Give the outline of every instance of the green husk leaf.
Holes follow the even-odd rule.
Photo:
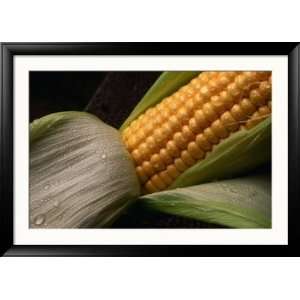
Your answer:
[[[243,129],[233,134],[215,147],[212,152],[210,152],[204,160],[200,161],[180,175],[173,183],[170,188],[184,187],[206,182],[228,178],[231,178],[246,173],[271,160],[271,116],[250,130]]]
[[[30,228],[58,228],[107,227],[140,193],[140,186],[131,157],[123,145],[119,131],[107,125],[91,114],[80,112],[62,112],[49,115],[35,121],[30,126]]]
[[[260,175],[250,176],[216,182],[208,183],[190,187],[174,189],[142,196],[136,205],[145,210],[153,210],[165,213],[221,225],[236,228],[271,228],[271,179],[269,174]]]
[[[125,129],[128,125],[147,109],[152,106],[158,103],[164,98],[174,93],[177,89],[186,84],[193,78],[197,76],[201,72],[197,71],[169,71],[163,73],[156,81],[153,85],[144,96],[128,117],[123,124],[120,129],[121,131]]]

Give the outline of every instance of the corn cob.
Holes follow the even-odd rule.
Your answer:
[[[213,148],[232,133],[242,129],[249,129],[256,125],[271,114],[271,72],[203,72],[188,84],[182,87],[172,95],[164,99],[157,105],[149,109],[130,124],[124,131],[122,135],[123,140],[135,163],[138,176],[145,192],[154,192],[166,189],[180,174],[199,161],[204,159],[207,153],[213,150]]]

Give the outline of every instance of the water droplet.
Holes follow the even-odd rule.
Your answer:
[[[104,159],[106,159],[106,154],[102,154],[101,158]]]
[[[47,183],[44,187],[45,190],[48,190],[50,187],[49,183],[48,185]]]
[[[64,217],[64,213],[61,214],[56,218],[61,221]]]
[[[45,221],[45,216],[43,215],[38,215],[35,219],[34,221],[35,225],[42,225]]]
[[[55,200],[53,204],[55,208],[56,207],[59,207],[59,201],[57,200]]]

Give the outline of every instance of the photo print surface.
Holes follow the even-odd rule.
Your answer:
[[[94,228],[135,229],[150,228],[271,228],[271,126],[272,104],[272,71],[241,70],[177,71],[31,71],[29,75],[30,122],[29,227],[33,229]]]

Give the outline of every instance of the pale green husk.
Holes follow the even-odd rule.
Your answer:
[[[122,142],[119,131],[105,124],[95,116],[81,112],[62,112],[46,116],[33,122],[30,127],[30,228],[64,228],[103,227],[108,226],[122,211],[134,199],[140,194],[140,187],[131,158]]]
[[[256,175],[247,177],[208,183],[190,187],[174,189],[142,196],[137,204],[141,208],[148,210],[154,210],[179,216],[227,226],[235,228],[271,228],[271,179],[269,175]]]

